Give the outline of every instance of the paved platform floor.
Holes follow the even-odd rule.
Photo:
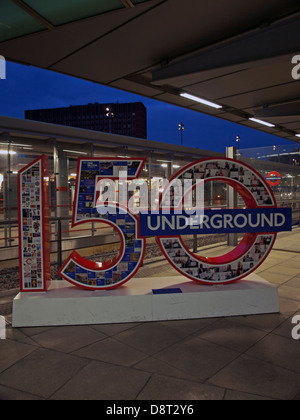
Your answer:
[[[292,318],[300,312],[300,228],[290,233],[281,234],[269,258],[256,273],[279,288],[281,314],[201,320],[90,326],[43,328],[12,329],[10,325],[12,293],[0,293],[0,315],[4,315],[7,323],[7,340],[0,340],[0,400],[68,399],[127,400],[201,400],[264,399],[287,400],[300,399],[300,342],[292,339]],[[153,276],[178,274],[164,261],[143,267],[143,275]],[[219,248],[214,248],[208,253],[219,252]]]

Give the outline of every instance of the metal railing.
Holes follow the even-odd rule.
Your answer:
[[[104,245],[120,243],[120,239],[118,233],[113,228],[107,227],[95,228],[94,223],[90,222],[90,227],[86,227],[82,229],[66,230],[63,229],[65,223],[69,223],[72,219],[71,216],[66,217],[50,217],[51,235],[50,246],[51,254],[57,254],[57,265],[61,267],[63,260],[63,253],[70,250],[96,247]],[[11,220],[0,220],[0,268],[1,266],[1,261],[7,261],[19,258],[19,245],[18,218]],[[293,226],[300,225],[300,201],[285,201],[277,203],[279,207],[291,207],[293,211]],[[71,232],[72,236],[68,236]]]
[[[89,228],[74,230],[63,230],[64,223],[68,223],[72,220],[70,216],[68,217],[50,217],[51,235],[50,246],[51,254],[57,254],[57,264],[61,267],[63,259],[63,253],[66,251],[70,251],[77,249],[87,248],[116,243],[120,242],[119,236],[117,232],[113,232],[113,229],[108,227],[95,229],[93,222]],[[0,221],[0,267],[1,265],[1,261],[7,261],[19,258],[19,243],[18,222],[17,218],[12,220],[4,221]],[[70,232],[73,236],[68,236]]]

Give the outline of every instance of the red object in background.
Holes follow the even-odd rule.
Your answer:
[[[272,171],[274,172],[270,172],[266,178],[267,181],[269,185],[274,187],[278,186],[281,182],[282,179],[281,176],[277,171]]]

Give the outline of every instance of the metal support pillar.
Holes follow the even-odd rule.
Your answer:
[[[233,209],[237,208],[238,204],[238,198],[237,191],[231,187],[227,185],[227,205],[229,209]],[[238,244],[238,234],[234,233],[235,234],[228,234],[227,237],[227,245],[230,246],[236,247]],[[235,147],[227,147],[226,150],[226,157],[232,159],[237,159],[237,148]]]
[[[59,146],[55,145],[55,165],[56,193],[56,213],[57,217],[61,218],[65,218],[69,216],[69,196],[68,173],[68,160],[64,153]],[[62,231],[67,232],[69,231],[69,222],[65,219],[62,223]],[[69,236],[69,233],[64,233],[63,237],[64,236]]]

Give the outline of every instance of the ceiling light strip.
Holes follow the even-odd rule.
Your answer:
[[[202,98],[186,93],[181,93],[180,96],[202,104],[216,109],[220,109],[224,107],[220,105],[206,100]]]
[[[250,121],[255,122],[262,125],[272,128],[276,127],[275,126],[274,124],[269,123],[265,121],[260,120],[255,118],[249,118]]]

